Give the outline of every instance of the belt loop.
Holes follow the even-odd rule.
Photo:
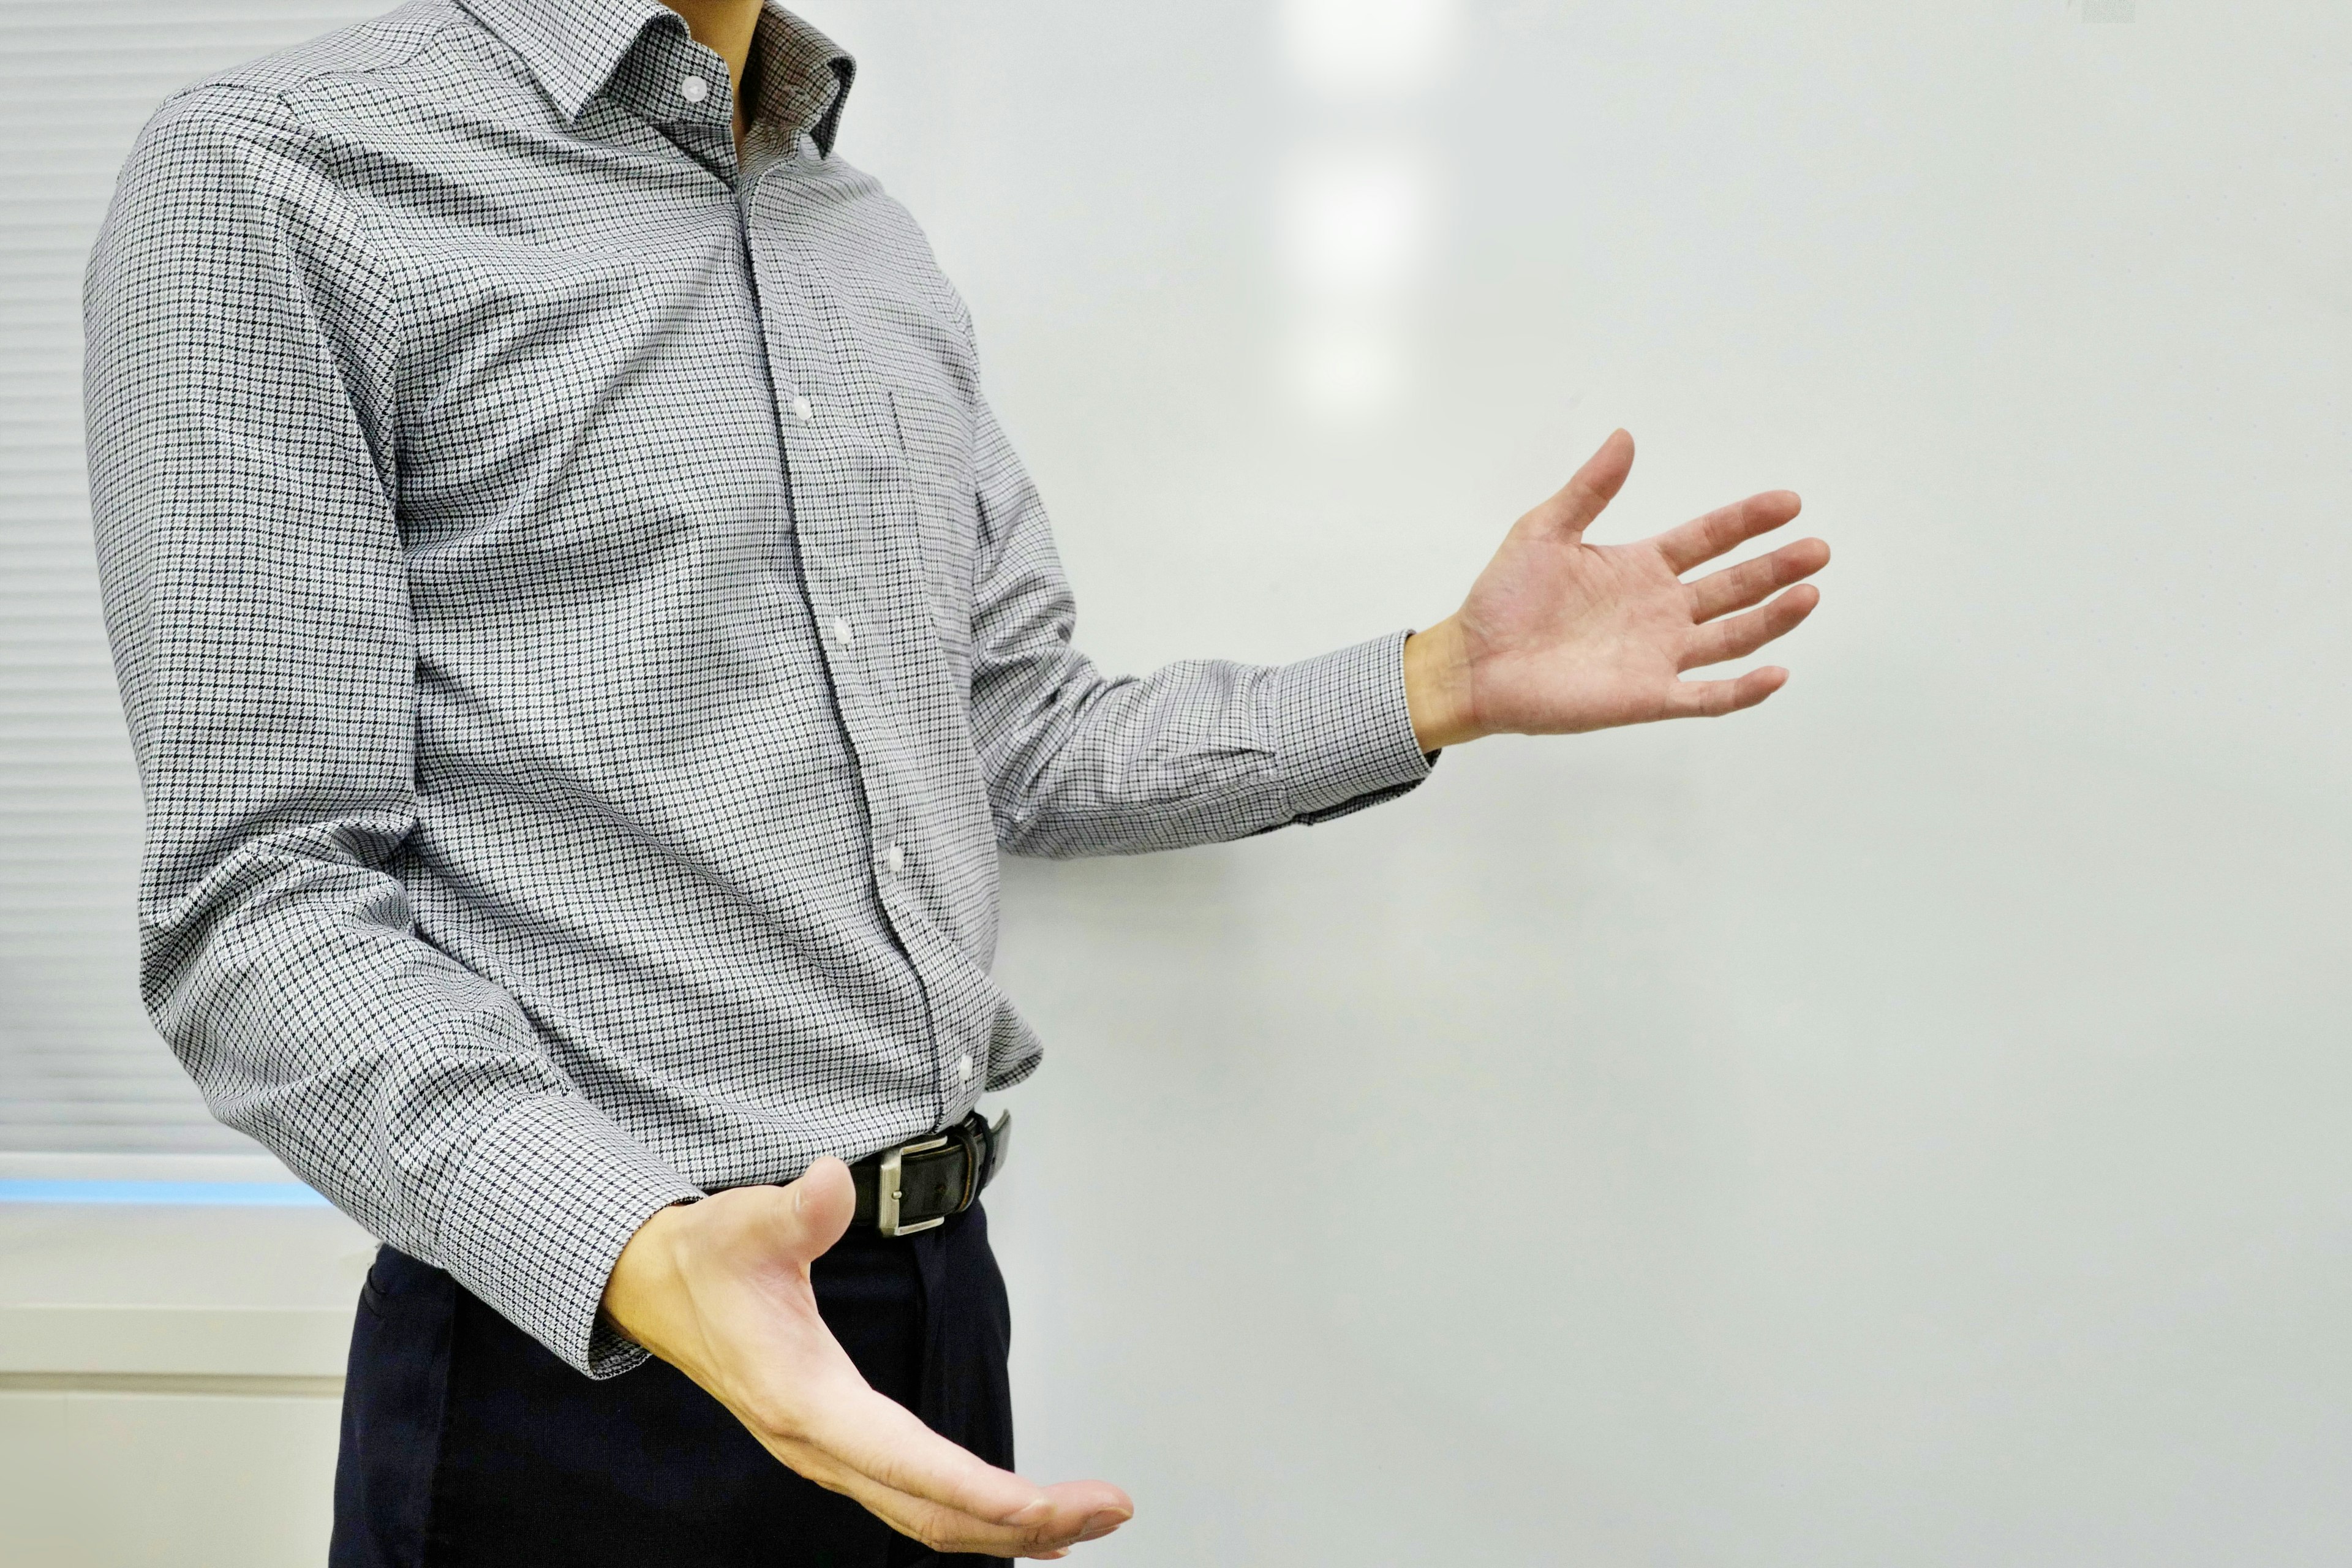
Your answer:
[[[988,1150],[984,1135],[985,1122],[975,1110],[959,1122],[954,1131],[958,1141],[965,1152],[965,1183],[956,1212],[961,1213],[969,1210],[977,1198],[981,1188]]]

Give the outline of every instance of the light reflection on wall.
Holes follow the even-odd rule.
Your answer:
[[[1438,168],[1426,134],[1427,102],[1447,77],[1457,31],[1457,0],[1285,0],[1278,14],[1282,58],[1308,109],[1283,164],[1276,192],[1276,247],[1287,297],[1276,369],[1285,389],[1301,410],[1326,422],[1366,423],[1401,404],[1410,380],[1412,304],[1438,225]]]

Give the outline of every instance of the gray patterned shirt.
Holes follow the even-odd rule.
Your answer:
[[[1035,1068],[1039,1044],[992,979],[999,851],[1060,856],[1181,847],[1328,816],[1410,788],[1426,774],[1404,707],[1398,635],[1279,668],[1186,661],[1143,679],[1106,679],[1072,647],[1073,608],[1037,495],[981,395],[971,321],[908,214],[832,150],[852,62],[803,22],[772,7],[755,44],[756,125],[738,166],[728,69],[656,0],[419,0],[384,17],[189,89],[162,107],[131,153],[87,278],[87,397],[94,521],[112,643],[149,807],[141,901],[144,991],[160,1027],[222,1119],[257,1137],[378,1237],[443,1268],[575,1365],[601,1376],[642,1357],[595,1313],[614,1258],[647,1215],[711,1186],[775,1179],[943,1126]]]

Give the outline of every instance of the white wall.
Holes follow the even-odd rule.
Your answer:
[[[1108,1566],[1618,1563],[1728,1568],[2342,1563],[2352,1359],[2343,798],[2348,776],[2344,481],[2352,283],[2344,108],[2352,28],[2339,8],[2034,0],[1950,6],[1357,0],[1359,28],[1450,26],[1454,65],[1417,79],[1318,44],[1312,7],[807,0],[863,63],[842,146],[912,205],[974,306],[997,405],[1053,502],[1092,652],[1120,668],[1199,652],[1282,658],[1446,613],[1501,529],[1620,423],[1644,454],[1604,533],[1629,537],[1751,489],[1790,485],[1839,552],[1822,615],[1787,646],[1797,680],[1763,710],[1717,725],[1464,749],[1408,802],[1314,831],[1146,861],[1012,868],[1003,974],[1049,1037],[1046,1070],[1013,1097],[1024,1143],[992,1211],[1014,1289],[1026,1468],[1129,1485],[1140,1517],[1088,1558]],[[1397,265],[1358,276],[1342,263],[1389,236]],[[1335,262],[1301,207],[1356,237]],[[1403,176],[1348,184],[1364,149]]]
[[[251,1199],[310,1195],[269,1160],[203,1157],[150,1158],[127,1163],[148,1180],[206,1182],[248,1200],[239,1206],[0,1202],[0,1563],[9,1568],[293,1568],[322,1563],[328,1539],[341,1388],[353,1303],[374,1245],[352,1222],[325,1207]],[[124,1163],[107,1156],[0,1154],[0,1179],[118,1180]]]
[[[974,304],[996,400],[1054,503],[1092,650],[1127,668],[1202,651],[1280,658],[1447,611],[1502,527],[1622,422],[1643,453],[1607,533],[1626,538],[1756,489],[1790,485],[1839,551],[1821,615],[1786,647],[1795,682],[1762,711],[1717,725],[1466,749],[1407,803],[1313,832],[1154,861],[1015,868],[1003,972],[1049,1037],[1047,1068],[1014,1097],[1026,1141],[997,1221],[1015,1286],[1026,1457],[1041,1473],[1105,1473],[1134,1489],[1140,1517],[1095,1557],[1117,1565],[1563,1563],[1732,1565],[2339,1563],[2351,1554],[2352,1329],[2346,935],[2347,353],[2352,323],[2345,100],[2352,33],[2339,7],[2141,5],[2126,26],[2063,5],[1463,4],[1451,80],[1349,110],[1302,92],[1265,5],[835,3],[816,13],[865,58],[844,145],[913,205]],[[1395,308],[1412,363],[1387,409],[1333,425],[1286,393],[1279,353],[1306,283],[1282,262],[1286,161],[1335,133],[1425,158],[1442,210],[1429,262]],[[1158,1194],[1102,1173],[1139,1155],[1184,1174]]]

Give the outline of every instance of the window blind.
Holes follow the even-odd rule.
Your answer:
[[[141,125],[168,91],[215,70],[359,19],[374,8],[258,0],[226,5],[103,0],[70,6],[0,2],[0,1151],[184,1153],[251,1152],[250,1143],[210,1121],[195,1092],[149,1024],[137,993],[132,898],[141,837],[141,801],[104,637],[89,531],[80,410],[80,278],[118,169]]]

